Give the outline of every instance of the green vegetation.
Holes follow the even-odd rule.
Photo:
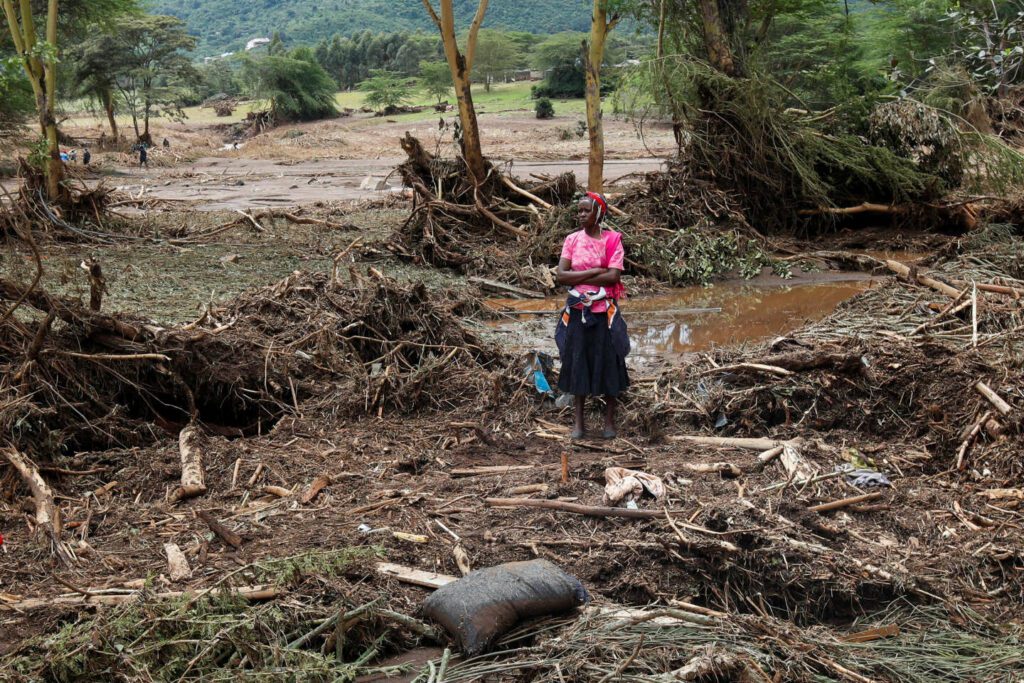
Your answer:
[[[537,98],[535,109],[536,119],[552,119],[555,115],[555,109],[550,99],[546,97]]]
[[[377,33],[392,31],[434,31],[434,27],[419,0],[263,0],[259,2],[243,0],[150,0],[149,8],[155,12],[170,14],[183,18],[199,38],[199,52],[203,56],[243,50],[248,39],[269,36],[276,30],[288,44],[314,44],[322,40],[330,40],[336,34],[351,36],[366,31]],[[585,30],[589,25],[589,9],[578,0],[520,0],[516,2],[492,2],[487,14],[486,27],[545,34],[568,30]],[[455,12],[467,24],[475,9],[477,0],[455,0]],[[379,62],[372,68],[393,68]],[[410,63],[418,64],[419,57]]]
[[[137,140],[151,144],[150,119],[154,116],[182,117],[181,102],[187,89],[197,84],[200,76],[186,54],[195,46],[195,40],[186,33],[183,22],[174,17],[143,15],[123,18],[117,25],[91,36],[71,50],[76,72],[87,93],[94,96],[110,114],[113,109],[113,94],[118,95],[119,101],[130,115]]]
[[[303,53],[292,56],[279,56],[267,55],[258,59],[248,58],[242,64],[242,79],[250,96],[268,101],[272,121],[276,123],[291,121],[304,121],[325,118],[337,115],[334,97],[334,83],[324,70],[316,63],[303,58]]]
[[[227,586],[200,598],[185,596],[178,598],[143,597],[67,623],[50,634],[24,646],[20,655],[7,658],[0,666],[34,680],[146,680],[153,681],[202,680],[237,680],[240,661],[244,659],[253,670],[288,671],[293,680],[352,680],[373,656],[359,657],[384,641],[389,629],[385,626],[366,633],[366,640],[360,643],[360,629],[353,629],[343,645],[325,655],[298,637],[335,615],[358,607],[339,596],[335,602],[325,602],[320,582],[340,577],[379,555],[376,548],[345,548],[331,551],[312,551],[292,557],[264,560],[246,569],[247,579],[265,585],[286,587],[299,596],[310,583],[320,601],[307,604],[253,603],[237,595]],[[148,647],[132,647],[141,641],[153,644]],[[368,605],[361,613],[372,614]]]
[[[442,103],[452,91],[453,84],[450,69],[445,61],[421,61],[419,67],[419,77],[420,85],[427,94],[435,98],[438,104]]]
[[[407,80],[397,74],[383,70],[373,70],[370,78],[360,84],[359,89],[365,93],[364,104],[382,113],[390,113],[410,101],[412,89]]]

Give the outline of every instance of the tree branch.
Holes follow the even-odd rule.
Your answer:
[[[422,0],[423,4],[432,20],[440,31],[441,27],[441,21],[432,5],[431,0]]]
[[[479,0],[478,8],[469,30],[465,59],[467,76],[472,73],[477,43],[478,33],[483,21],[489,0]]]

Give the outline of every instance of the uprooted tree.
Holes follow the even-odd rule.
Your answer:
[[[40,128],[46,144],[46,162],[44,166],[46,178],[46,191],[49,199],[55,200],[60,196],[63,166],[61,161],[55,112],[56,108],[58,19],[58,0],[48,0],[45,24],[45,38],[40,41],[31,3],[24,0],[16,7],[13,0],[3,0],[3,7],[8,29],[25,72],[32,86]]]
[[[628,81],[640,110],[653,100],[657,115],[670,119],[678,130],[680,171],[709,182],[735,200],[749,220],[767,229],[869,212],[913,218],[927,215],[935,222],[970,227],[976,222],[963,202],[946,205],[941,202],[951,191],[1020,183],[1024,169],[1024,157],[1000,142],[926,103],[890,94],[880,86],[860,83],[861,91],[834,98],[820,111],[806,105],[790,86],[776,78],[763,54],[774,49],[772,27],[783,13],[799,18],[807,3],[797,0],[764,5],[746,0],[724,3],[713,0],[696,0],[690,3],[648,3],[640,8],[648,20],[655,16],[659,26],[658,57],[644,63]]]
[[[486,172],[478,125],[471,92],[471,76],[479,33],[488,5],[488,0],[480,0],[466,38],[465,54],[459,48],[455,25],[453,0],[439,0],[440,14],[434,7],[431,0],[422,0],[425,8],[441,34],[446,59],[451,72],[458,104],[461,129],[461,144],[467,170],[474,185],[479,185],[484,179]]]

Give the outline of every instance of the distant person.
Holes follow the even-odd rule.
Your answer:
[[[91,161],[91,153],[89,148],[84,148],[83,153],[82,159],[85,166],[89,166]]]
[[[148,170],[148,153],[147,148],[145,144],[139,144],[139,158],[140,168],[145,166]]]
[[[163,140],[162,145],[165,149],[169,149],[171,145],[170,144],[169,140],[165,137]]]
[[[70,161],[73,163],[77,163],[77,150],[72,149],[74,150],[71,150],[69,155],[70,157]]]
[[[69,160],[69,156],[67,152],[65,151],[61,151],[60,153],[60,157],[61,161],[67,163]]]

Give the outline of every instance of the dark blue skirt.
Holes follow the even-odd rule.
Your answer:
[[[617,352],[607,322],[607,317],[604,313],[596,314],[587,312],[586,323],[581,320],[583,311],[570,308],[570,317],[566,331],[564,348],[561,354],[561,367],[558,384],[559,389],[566,393],[583,396],[590,395],[617,396],[628,388],[629,380],[624,357]]]

